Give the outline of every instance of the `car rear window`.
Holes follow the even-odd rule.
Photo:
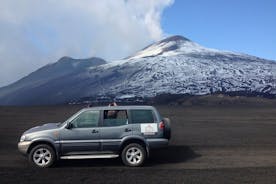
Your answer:
[[[152,110],[131,110],[131,115],[132,123],[154,123],[154,119]]]

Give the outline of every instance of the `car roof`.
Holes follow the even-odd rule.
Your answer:
[[[84,108],[87,110],[128,110],[143,109],[148,109],[152,110],[156,109],[152,106],[142,105],[130,105],[126,106],[100,106],[94,107]]]

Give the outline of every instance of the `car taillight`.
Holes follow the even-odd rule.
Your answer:
[[[165,127],[165,124],[162,120],[159,124],[159,128],[162,129],[166,128]]]

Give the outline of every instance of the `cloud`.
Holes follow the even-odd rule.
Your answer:
[[[53,62],[63,56],[69,56],[77,58],[83,58],[95,56],[110,60],[124,58],[154,41],[161,39],[164,34],[160,24],[160,20],[164,9],[172,4],[174,0],[103,0],[99,1],[93,0],[47,0],[43,1],[31,0],[0,0],[0,28],[0,86],[13,82],[18,79],[40,67],[48,63]]]

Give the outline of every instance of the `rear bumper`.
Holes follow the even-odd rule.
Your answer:
[[[150,149],[163,148],[168,146],[169,140],[164,138],[156,138],[152,139],[147,139],[147,143],[148,141],[149,147]]]
[[[18,150],[23,154],[27,154],[28,149],[31,144],[31,141],[21,141],[23,142],[19,142],[18,145]]]

